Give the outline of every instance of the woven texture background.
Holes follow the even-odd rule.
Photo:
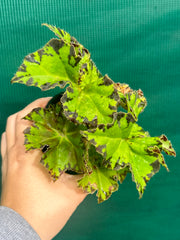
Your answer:
[[[148,105],[144,112],[140,115],[139,124],[153,136],[158,136],[165,133],[171,141],[177,153],[177,158],[164,156],[170,170],[169,174],[163,167],[149,182],[142,199],[138,200],[138,193],[130,175],[108,201],[98,205],[95,195],[88,196],[75,212],[65,227],[55,239],[67,240],[71,239],[78,240],[106,240],[111,239],[134,240],[154,240],[158,239],[169,240],[180,240],[180,161],[179,157],[180,131],[179,123],[180,115],[179,107],[180,103],[179,97],[180,91],[180,0],[174,0],[97,0],[42,0],[0,0],[0,107],[0,134],[4,131],[7,117],[23,108],[29,103],[38,98],[45,96],[52,96],[59,92],[58,88],[44,93],[39,89],[18,84],[10,85],[10,80],[26,55],[42,47],[48,40],[55,36],[47,28],[41,27],[41,23],[48,23],[62,28],[71,34],[91,52],[91,57],[103,75],[107,73],[114,81],[127,83],[134,89],[142,89],[148,101]]]

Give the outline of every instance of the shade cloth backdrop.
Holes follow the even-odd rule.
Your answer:
[[[149,1],[143,0],[78,0],[74,1],[64,0],[0,0],[0,107],[0,134],[4,131],[7,117],[23,108],[35,99],[46,96],[52,96],[59,92],[59,88],[43,93],[40,89],[17,84],[10,85],[10,80],[26,55],[42,47],[48,40],[55,36],[47,28],[41,27],[41,23],[48,23],[62,28],[74,36],[91,52],[91,57],[103,75],[107,73],[115,82],[127,83],[134,89],[142,89],[148,101],[148,105],[144,112],[140,115],[139,124],[153,136],[158,136],[165,133],[171,141],[177,153],[177,158],[164,156],[170,170],[169,174],[163,167],[149,182],[142,199],[138,200],[138,193],[130,175],[108,201],[98,205],[95,195],[89,195],[78,208],[62,231],[54,239],[68,240],[72,239],[77,240],[86,239],[105,240],[110,239],[135,240],[168,239],[180,240],[180,230],[179,226],[180,220],[180,165],[179,158],[180,132],[179,124],[180,114],[179,110],[180,76],[180,0],[153,0]]]

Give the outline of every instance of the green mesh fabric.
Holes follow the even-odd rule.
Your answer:
[[[165,133],[172,142],[177,154],[175,159],[165,156],[170,172],[168,173],[162,168],[158,174],[154,176],[148,184],[142,200],[138,200],[138,193],[135,188],[135,183],[131,181],[130,175],[108,201],[98,205],[94,195],[88,197],[78,208],[62,231],[55,239],[67,240],[71,239],[78,240],[107,240],[111,239],[134,240],[153,240],[157,239],[170,240],[178,240],[180,235],[179,221],[180,211],[180,183],[179,179],[180,169],[179,152],[180,138],[179,123],[180,113],[179,109],[180,79],[180,0],[153,0],[149,1],[143,0],[78,0],[74,1],[66,0],[0,0],[0,122],[0,134],[4,131],[7,117],[23,108],[29,103],[38,98],[45,96],[52,96],[59,92],[59,88],[43,93],[39,89],[18,84],[10,85],[10,80],[23,60],[24,56],[42,47],[48,40],[54,36],[47,28],[41,27],[41,23],[47,23],[58,26],[71,34],[91,52],[91,57],[103,75],[107,73],[114,81],[127,83],[134,89],[142,89],[148,101],[148,105],[144,112],[139,118],[139,124],[153,136]]]

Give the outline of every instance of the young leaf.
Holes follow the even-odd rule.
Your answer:
[[[72,170],[78,172],[83,172],[83,153],[85,148],[79,131],[82,130],[82,126],[77,126],[65,118],[62,113],[62,108],[59,102],[56,106],[50,106],[46,109],[41,108],[37,108],[27,115],[24,119],[32,121],[33,123],[32,127],[25,130],[25,142],[26,150],[35,149],[41,149],[44,153],[42,157],[41,161],[46,167],[50,171],[51,175],[56,180],[62,172],[68,170]]]
[[[114,86],[117,91],[118,89],[118,93],[120,98],[120,104],[123,108],[127,110],[127,112],[131,113],[135,120],[137,121],[138,119],[139,114],[143,111],[147,104],[146,98],[144,97],[143,93],[140,89],[136,91],[130,89],[129,85],[126,84],[114,83]]]
[[[128,112],[132,114],[135,120],[137,121],[138,119],[139,114],[143,111],[147,104],[147,102],[141,90],[137,90],[139,91],[134,91],[126,94],[126,100],[127,104]]]
[[[98,71],[96,67],[92,61],[88,63],[83,65],[81,69],[81,76],[77,84],[72,84],[72,88],[68,87],[67,90],[61,99],[66,117],[72,120],[72,119],[78,122],[93,125],[104,123],[109,123],[113,120],[112,116],[115,111],[116,113],[117,107],[117,101],[118,96],[113,86],[113,81],[106,75],[103,77]]]
[[[88,50],[84,48],[84,46],[80,44],[77,40],[68,33],[62,29],[56,27],[46,23],[44,23],[41,25],[48,27],[57,37],[65,42],[65,43],[73,45],[74,47],[78,47],[80,52],[80,49],[82,52],[82,49],[88,53]]]
[[[91,146],[89,155],[88,168],[89,169],[79,181],[78,179],[78,186],[87,192],[92,194],[96,191],[97,191],[98,203],[100,203],[109,198],[113,192],[118,190],[118,172],[110,169],[106,169],[102,164],[102,160],[103,160],[102,156],[95,151],[93,146]]]
[[[175,152],[168,140],[164,141],[164,137],[150,137],[148,133],[144,131],[141,127],[136,124],[134,119],[130,113],[118,113],[114,115],[114,120],[113,124],[101,125],[96,129],[92,130],[85,131],[81,131],[82,135],[95,146],[97,151],[102,154],[105,159],[104,164],[107,167],[116,170],[129,166],[129,168],[132,173],[132,179],[136,182],[136,186],[138,190],[141,198],[144,191],[146,184],[155,173],[159,171],[160,163],[167,168],[161,152],[163,149],[167,154],[175,156]]]

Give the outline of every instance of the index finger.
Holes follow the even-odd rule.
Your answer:
[[[47,97],[43,98],[40,98],[34,101],[28,105],[22,110],[17,113],[17,118],[15,119],[20,120],[33,110],[35,108],[40,107],[45,108],[45,107],[52,97]]]

